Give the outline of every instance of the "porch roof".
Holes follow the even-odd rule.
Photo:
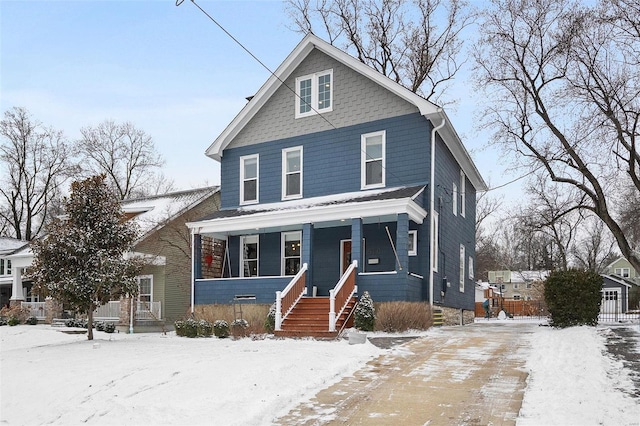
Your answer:
[[[342,222],[355,218],[362,218],[364,223],[395,220],[398,214],[407,213],[410,220],[421,224],[428,213],[416,202],[416,198],[424,191],[425,186],[420,186],[389,188],[367,191],[362,191],[273,203],[239,207],[235,209],[220,210],[198,221],[185,224],[195,233],[204,234],[232,234],[247,230],[264,229],[299,229],[303,223],[312,223],[317,227],[345,226]]]

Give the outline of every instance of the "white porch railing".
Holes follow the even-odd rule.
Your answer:
[[[276,303],[275,326],[275,330],[280,331],[282,323],[302,296],[307,293],[306,282],[306,273],[308,265],[304,263],[299,271],[289,283],[283,291],[276,292]]]
[[[354,260],[342,276],[334,289],[329,291],[330,299],[329,326],[329,331],[336,331],[336,318],[340,318],[350,299],[357,291],[357,287],[355,284],[355,277],[358,264],[357,260]],[[336,313],[336,305],[340,307],[340,311]]]
[[[161,302],[158,301],[154,302],[144,302],[138,301],[136,306],[135,319],[138,320],[158,320],[162,318],[161,313]]]
[[[94,320],[100,321],[109,320],[119,320],[120,316],[120,301],[109,301],[108,303],[99,307],[94,311],[93,316]]]
[[[46,302],[21,302],[21,307],[30,310],[30,316],[35,316],[38,320],[42,320],[46,319]]]

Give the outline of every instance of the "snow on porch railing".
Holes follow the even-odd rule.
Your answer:
[[[93,316],[94,320],[118,320],[120,316],[120,301],[109,301],[108,303],[99,307],[94,311]]]
[[[137,301],[137,308],[135,314],[135,320],[157,320],[161,319],[161,302],[157,301],[153,302]]]
[[[40,320],[46,319],[46,307],[45,309],[46,302],[21,302],[21,307],[24,308],[29,309],[30,315],[35,317]]]
[[[357,292],[357,286],[355,285],[356,271],[358,264],[355,259],[342,276],[335,288],[330,291],[329,331],[336,331],[336,318],[339,318],[342,314],[352,296]],[[337,314],[335,310],[336,306],[341,307]]]
[[[302,296],[307,293],[306,282],[307,263],[304,263],[300,270],[288,284],[283,291],[276,292],[276,303],[275,326],[275,330],[281,331],[281,324]]]

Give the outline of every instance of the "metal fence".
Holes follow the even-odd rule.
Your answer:
[[[636,323],[640,323],[640,310],[623,310],[621,300],[616,293],[610,292],[606,292],[603,296],[601,303],[600,312],[598,319],[598,323],[629,323],[627,322]]]

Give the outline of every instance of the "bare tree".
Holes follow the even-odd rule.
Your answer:
[[[474,51],[479,83],[487,88],[487,96],[492,106],[488,107],[485,124],[495,131],[494,140],[517,154],[521,164],[531,168],[542,167],[548,179],[561,187],[574,192],[571,209],[587,210],[600,218],[613,235],[621,253],[640,271],[640,256],[633,251],[629,238],[610,206],[620,188],[628,185],[640,192],[640,153],[637,145],[640,121],[640,35],[636,27],[640,19],[640,0],[622,0],[591,7],[565,0],[494,0],[484,14],[483,33]]]
[[[158,170],[165,162],[157,151],[151,136],[139,129],[129,122],[119,124],[111,120],[107,120],[94,127],[86,127],[81,129],[82,137],[79,142],[79,147],[85,169],[85,174],[90,175],[105,174],[110,185],[115,191],[121,200],[135,196],[149,195],[149,188],[155,188],[160,180],[158,180]]]
[[[4,202],[0,206],[0,217],[5,224],[6,235],[19,239],[30,240],[39,235],[43,227],[53,200],[60,195],[60,190],[72,173],[76,170],[71,161],[72,153],[68,142],[62,132],[44,126],[32,117],[25,108],[15,107],[4,113],[4,118],[0,123],[0,135],[2,139],[0,146],[0,159],[3,170],[0,188],[0,196]]]
[[[434,102],[439,99],[464,62],[460,54],[463,42],[460,33],[475,21],[464,0],[424,0],[420,1],[388,0],[287,0],[287,6],[295,30],[305,34],[310,32],[320,36],[326,36],[331,44],[339,45],[364,63],[412,91]]]
[[[596,272],[601,273],[605,272],[605,267],[615,260],[618,256],[614,249],[616,244],[608,231],[604,226],[603,222],[592,217],[588,218],[583,229],[584,236],[577,241],[571,248],[571,253],[576,266]]]

